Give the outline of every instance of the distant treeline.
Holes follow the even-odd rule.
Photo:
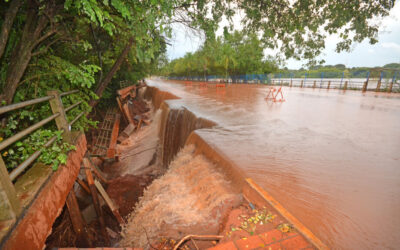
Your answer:
[[[160,75],[174,77],[205,77],[213,75],[217,75],[226,78],[233,75],[252,74],[262,74],[276,72],[278,71],[277,63],[271,58],[264,57],[262,44],[255,34],[247,34],[237,31],[229,34],[225,29],[224,36],[213,39],[207,39],[201,48],[194,53],[187,53],[184,57],[173,60],[170,62],[165,61],[161,66],[159,73]]]
[[[369,75],[370,78],[379,78],[382,71],[382,78],[392,78],[397,73],[397,78],[399,77],[400,67],[400,63],[391,63],[385,65],[382,67],[358,67],[348,68],[343,64],[332,65],[316,66],[312,67],[308,69],[291,70],[286,68],[278,71],[273,74],[273,78],[291,78],[289,77],[298,78],[342,78],[365,78]]]

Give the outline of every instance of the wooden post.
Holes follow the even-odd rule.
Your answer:
[[[376,91],[376,92],[380,92],[381,84],[381,80],[379,80],[377,84]]]
[[[366,92],[367,91],[368,81],[365,81],[362,89],[362,92]]]
[[[290,83],[290,87],[292,87],[293,80],[291,79]]]
[[[316,88],[316,81],[314,81],[313,86],[313,88]]]
[[[302,79],[301,82],[300,88],[303,88],[303,85],[304,81]]]
[[[114,158],[116,153],[116,149],[117,139],[119,131],[120,119],[120,115],[118,114],[116,114],[111,136],[110,141],[110,143],[107,152],[107,157],[110,158]]]
[[[10,204],[15,215],[16,216],[20,215],[22,209],[21,208],[20,200],[18,198],[13,184],[10,178],[4,162],[0,154],[0,181],[1,181],[0,185],[0,189],[3,189],[7,197]]]
[[[347,90],[348,82],[349,81],[345,81],[344,85],[343,90]]]
[[[127,119],[124,109],[123,111],[121,100],[119,96],[116,97],[117,103],[123,115],[124,120],[128,123],[129,123],[128,118]]]
[[[101,231],[105,239],[107,245],[111,244],[110,243],[109,237],[106,230],[102,210],[100,206],[96,188],[95,186],[93,177],[91,171],[90,163],[88,159],[84,157],[83,162],[83,164],[85,168],[85,172],[90,191],[92,196],[94,207],[96,211],[97,216],[98,216],[101,228]]]
[[[329,90],[330,89],[331,81],[328,81],[328,84],[327,89]]]
[[[58,130],[60,130],[64,129],[64,132],[68,132],[70,131],[69,126],[69,124],[66,118],[66,115],[63,106],[61,98],[58,91],[57,90],[53,90],[51,91],[47,91],[48,96],[52,95],[55,97],[49,101],[53,114],[60,113],[60,115],[56,118],[55,119]]]
[[[134,122],[134,120],[131,115],[129,109],[128,104],[126,103],[124,104],[123,105],[123,110],[125,113],[125,114],[127,117],[128,122],[132,124],[136,124]]]
[[[392,92],[393,82],[393,80],[389,85],[388,92],[391,93]]]
[[[72,223],[73,229],[77,235],[78,241],[81,243],[86,244],[85,248],[86,247],[91,247],[92,243],[89,238],[85,227],[85,223],[84,221],[81,213],[79,207],[73,188],[72,188],[69,193],[67,197],[66,203],[68,208],[70,218]]]
[[[58,130],[64,130],[63,137],[63,139],[67,142],[71,142],[72,138],[70,135],[70,128],[65,112],[59,92],[60,91],[54,90],[50,90],[52,91],[47,91],[48,96],[53,95],[54,97],[53,99],[49,100],[50,106],[53,113],[54,114],[58,113],[60,114],[55,120]]]

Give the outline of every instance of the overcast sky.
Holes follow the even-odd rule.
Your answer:
[[[334,50],[338,40],[337,36],[329,36],[326,41],[326,48],[324,49],[322,58],[325,59],[326,63],[332,65],[341,63],[346,65],[348,67],[352,67],[367,66],[365,67],[381,66],[393,62],[400,63],[400,2],[398,0],[388,16],[381,21],[381,26],[379,36],[379,42],[374,45],[370,45],[367,40],[359,44],[354,44],[353,49],[349,52],[336,53]],[[175,25],[173,34],[174,34],[171,44],[167,49],[168,58],[173,59],[181,57],[187,52],[192,52],[196,51],[203,41],[202,37],[193,34],[181,25]],[[286,66],[291,69],[299,69],[304,63],[304,61],[288,60]]]

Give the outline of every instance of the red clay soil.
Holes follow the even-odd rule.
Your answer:
[[[113,200],[119,207],[120,214],[124,217],[131,213],[135,205],[139,198],[139,197],[143,196],[143,192],[144,188],[150,184],[152,180],[152,178],[148,176],[142,176],[127,175],[115,178],[108,183],[107,192]]]
[[[136,100],[134,99],[129,101],[129,102],[133,103],[128,105],[130,111],[132,115],[132,117],[148,112],[150,110],[145,102],[141,100]]]

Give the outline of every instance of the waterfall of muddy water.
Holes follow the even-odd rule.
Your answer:
[[[162,237],[178,239],[190,234],[218,234],[219,228],[221,221],[231,208],[240,204],[242,197],[231,186],[224,175],[218,171],[216,167],[212,164],[204,157],[200,155],[194,156],[194,145],[188,145],[183,148],[169,166],[168,171],[160,178],[154,181],[151,185],[147,187],[135,208],[122,232],[123,239],[120,243],[121,246],[138,247],[149,248],[149,241],[155,242]]]
[[[229,85],[225,88],[216,88],[214,83],[204,87],[197,83],[187,85],[177,82],[157,80],[149,80],[147,84],[181,99],[166,102],[182,106],[195,115],[217,123],[212,128],[200,129],[195,132],[205,141],[229,157],[247,176],[252,178],[330,247],[344,249],[361,249],[394,248],[400,245],[400,153],[400,95],[381,93],[363,93],[355,91],[342,92],[337,90],[288,88],[283,89],[286,102],[274,103],[266,101],[267,87],[259,85]],[[169,98],[164,94],[156,102],[160,107],[162,102]]]
[[[171,102],[165,102],[160,106],[163,111],[163,118],[160,125],[160,143],[163,147],[162,152],[162,156],[163,166],[167,167],[171,160],[184,145],[187,139],[191,132],[197,129],[206,128],[210,127],[215,126],[215,123],[210,121],[206,119],[198,118],[191,112],[185,108],[179,105],[173,105],[177,102],[175,101]]]

